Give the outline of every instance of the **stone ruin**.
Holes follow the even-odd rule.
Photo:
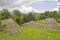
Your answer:
[[[35,27],[40,28],[52,30],[60,30],[60,27],[56,26],[53,26],[57,24],[56,20],[53,18],[46,18],[45,23],[42,23],[42,24],[36,21],[31,21],[27,23],[23,24],[23,26],[28,27],[32,27],[37,28]],[[43,24],[44,24],[44,25],[43,26]]]
[[[15,20],[9,19],[6,19],[2,20],[2,25],[6,25],[6,30],[5,28],[4,32],[11,36],[13,36],[17,34],[22,31],[22,28],[15,22],[13,21]]]
[[[60,30],[60,27],[56,26],[53,26],[57,24],[56,20],[53,18],[46,18],[45,24],[46,24],[48,25],[44,27],[45,29],[56,30]]]
[[[48,24],[56,24],[56,20],[53,18],[46,18],[46,19],[45,23]]]
[[[40,27],[40,23],[34,21],[30,21],[30,22],[23,24],[23,26],[30,27]]]

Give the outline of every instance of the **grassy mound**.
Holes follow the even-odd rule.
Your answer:
[[[60,31],[56,31],[46,30],[38,28],[35,28],[23,27],[23,31],[19,34],[15,36],[11,37],[7,36],[9,35],[2,33],[4,32],[0,32],[0,40],[48,40],[48,34],[49,32],[50,35],[49,36],[50,38],[49,39],[52,40],[60,40]]]

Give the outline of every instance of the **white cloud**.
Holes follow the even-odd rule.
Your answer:
[[[21,8],[19,10],[24,13],[28,13],[34,11],[38,13],[41,13],[45,11],[40,11],[36,9],[32,8],[34,7],[28,6],[23,5],[22,7],[21,5]],[[18,8],[17,7],[17,9],[18,9]]]
[[[10,10],[14,9],[18,9],[22,12],[26,12],[24,13],[31,12],[33,10],[36,12],[43,12],[45,11],[40,11],[36,9],[35,9],[29,5],[33,4],[31,3],[37,3],[43,1],[58,1],[56,0],[1,0],[0,3],[0,8],[8,8]],[[16,7],[19,5],[22,5],[21,8]],[[11,8],[12,7],[14,8]],[[53,8],[53,10],[54,10],[54,9]]]
[[[57,0],[44,0],[47,1],[59,1]]]
[[[58,1],[56,0],[0,0],[0,7],[5,7],[3,8],[12,7],[17,7],[19,5],[32,5],[30,4],[35,3],[43,1]]]
[[[58,1],[56,0],[17,0],[15,4],[17,5],[21,4],[30,5],[30,4],[39,2],[44,1]]]
[[[48,11],[58,11],[58,7],[55,7],[57,8],[54,8],[51,10]]]
[[[28,13],[33,11],[38,13],[42,13],[46,11],[50,10],[48,11],[58,11],[58,8],[54,8],[51,10],[47,9],[49,10],[43,10],[39,10],[35,9],[31,6],[22,5],[21,8],[16,7],[10,10],[12,10],[17,9],[24,13]]]
[[[17,3],[18,4],[24,3],[28,3],[28,4],[37,2],[41,1],[45,1],[43,0],[18,0]]]
[[[28,5],[27,4],[37,3],[35,2],[44,1],[42,0],[1,0],[0,2],[0,6],[4,7],[8,7],[20,5],[24,4]]]
[[[23,12],[27,13],[32,11],[33,9],[34,11],[34,8],[30,6],[27,6],[23,5],[22,7],[21,5],[20,11]]]
[[[0,6],[5,7],[15,6],[25,4],[26,5],[30,5],[30,4],[42,1],[58,1],[56,0],[1,0],[0,2]]]
[[[53,10],[58,11],[58,8],[54,8]]]

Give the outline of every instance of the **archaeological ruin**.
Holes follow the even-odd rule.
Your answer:
[[[2,25],[6,25],[6,30],[4,30],[4,32],[11,36],[13,36],[17,34],[23,30],[21,28],[14,20],[10,19],[6,19],[2,20]]]

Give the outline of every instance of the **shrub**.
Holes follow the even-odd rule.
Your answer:
[[[1,25],[1,20],[0,22],[0,32],[6,29],[6,25]]]

